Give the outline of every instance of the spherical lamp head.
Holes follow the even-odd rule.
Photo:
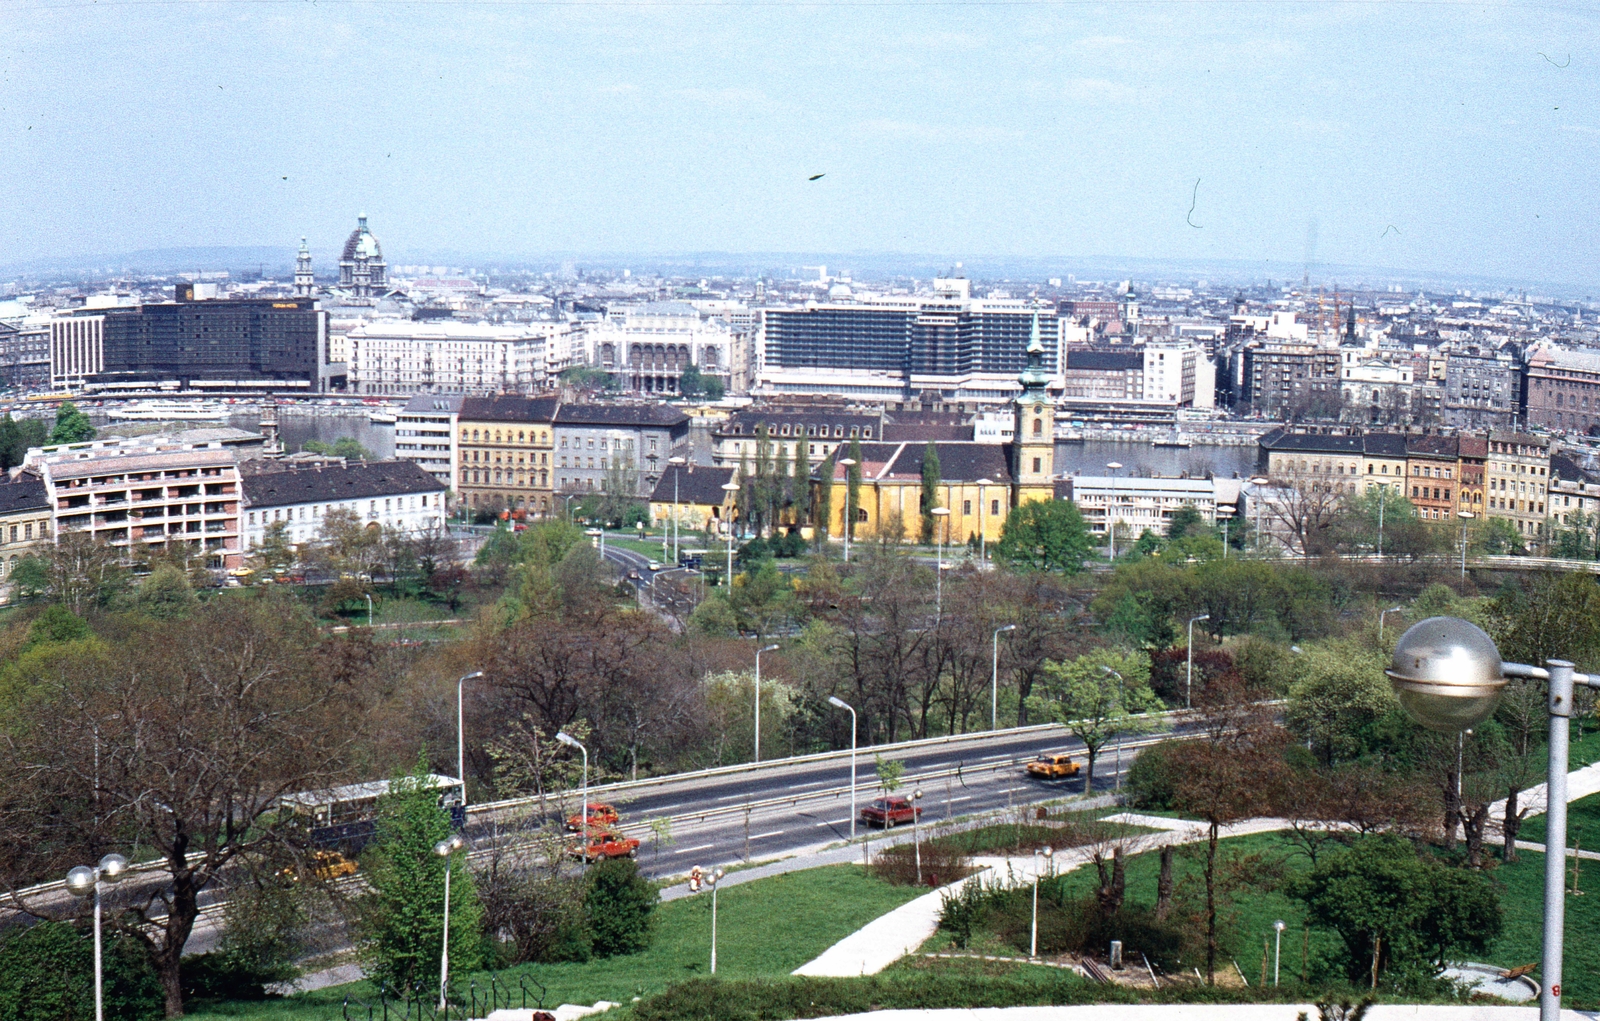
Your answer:
[[[1394,650],[1391,668],[1385,671],[1403,708],[1418,724],[1440,733],[1456,733],[1481,723],[1493,713],[1508,681],[1502,674],[1500,654],[1493,641],[1484,631],[1467,621],[1452,617],[1431,617],[1412,626],[1401,637]]]
[[[129,866],[129,860],[120,854],[112,853],[106,855],[99,861],[100,878],[108,882],[117,882],[123,877]]]
[[[87,866],[76,866],[68,871],[65,881],[66,889],[75,896],[87,896],[93,893],[96,880],[94,869]]]
[[[1041,849],[1041,853],[1046,859],[1050,859],[1053,855],[1053,848],[1047,845]]]

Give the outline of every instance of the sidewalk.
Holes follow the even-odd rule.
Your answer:
[[[1113,1005],[952,1009],[890,1010],[824,1018],[818,1021],[1103,1021],[1109,1017],[1121,1021],[1293,1021],[1301,1011],[1313,1021],[1319,1016],[1314,1004],[1230,1005],[1173,1005]],[[1536,1007],[1410,1005],[1376,1005],[1365,1015],[1371,1021],[1537,1021],[1540,1013]],[[1600,1014],[1562,1010],[1562,1021],[1598,1021]]]

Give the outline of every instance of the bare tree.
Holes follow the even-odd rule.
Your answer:
[[[1333,542],[1329,533],[1339,511],[1342,495],[1334,490],[1334,484],[1326,482],[1300,481],[1287,485],[1281,484],[1263,498],[1265,514],[1282,525],[1285,537],[1292,551],[1304,556],[1318,555],[1330,548]]]

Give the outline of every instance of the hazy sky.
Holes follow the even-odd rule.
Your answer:
[[[350,2],[346,0],[0,0],[0,262],[188,245],[336,245],[364,209],[392,261],[442,251],[541,256],[551,252],[850,251],[1283,260],[1298,267],[1314,232],[1316,261],[1581,282],[1600,281],[1600,16],[1574,6],[1434,3],[957,3],[935,4]]]

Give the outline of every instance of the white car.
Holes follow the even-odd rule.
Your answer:
[[[652,571],[658,571],[662,569],[662,563],[655,560],[650,560],[647,565],[648,569]]]

